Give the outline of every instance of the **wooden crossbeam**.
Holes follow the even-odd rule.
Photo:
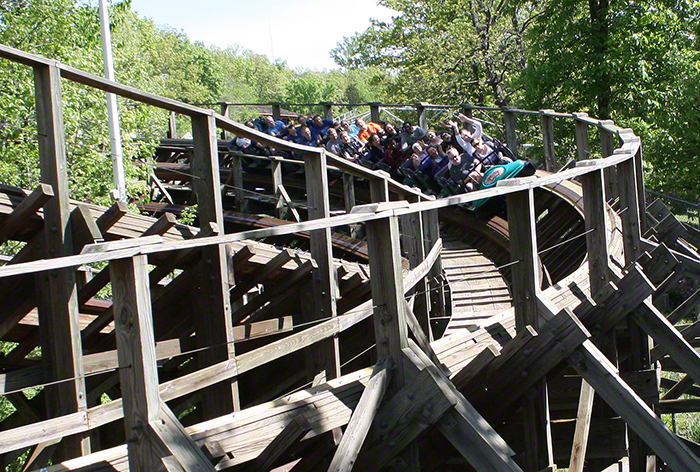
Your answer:
[[[587,340],[568,360],[595,390],[625,421],[652,449],[659,456],[672,468],[678,470],[700,470],[700,461],[665,425],[634,391],[621,379],[616,370],[605,357],[591,342]]]
[[[252,471],[266,471],[271,469],[273,464],[303,437],[312,427],[303,416],[299,415],[294,418],[267,446],[260,454],[248,470]]]
[[[285,265],[294,258],[294,253],[289,249],[283,249],[279,254],[274,257],[261,268],[243,280],[239,282],[231,290],[230,295],[232,300],[238,300],[250,290],[257,285],[263,283],[270,277],[278,272]]]
[[[200,448],[194,442],[167,405],[161,399],[159,418],[150,421],[149,424],[150,429],[149,433],[153,433],[152,440],[157,438],[162,444],[172,455],[186,472],[212,472],[215,470]]]
[[[70,222],[71,222],[73,242],[73,253],[79,253],[85,245],[98,243],[104,241],[102,233],[90,211],[85,205],[77,205],[75,209],[71,212]]]
[[[302,280],[310,275],[318,267],[314,260],[308,260],[293,272],[280,279],[275,281],[274,286],[270,287],[261,294],[255,297],[232,314],[232,318],[236,324],[252,315],[265,304],[288,292],[290,287],[293,287]]]
[[[328,472],[347,472],[352,470],[353,466],[374,419],[385,392],[391,376],[391,361],[387,358],[380,358],[375,365],[373,372],[346,428],[342,439],[331,462]]]
[[[13,236],[24,227],[26,223],[31,217],[35,216],[37,211],[44,206],[45,203],[55,195],[50,184],[41,183],[29,196],[25,197],[22,201],[6,219],[4,223],[0,228],[0,243],[5,242]]]
[[[695,382],[700,383],[700,354],[686,341],[681,333],[646,299],[634,313],[636,321],[646,333],[653,337],[655,341],[664,347],[664,348],[671,356],[688,374]]]
[[[433,381],[439,386],[442,392],[454,406],[439,420],[438,428],[442,433],[469,463],[478,470],[521,471],[520,467],[513,460],[514,453],[506,443],[447,377],[432,362],[418,347],[415,343],[409,340],[409,348],[405,349],[404,353],[416,369],[422,369],[429,372]]]
[[[197,256],[202,253],[197,249],[188,249],[172,257],[167,258],[150,271],[149,276],[150,283],[153,287],[176,268],[182,268],[192,264]],[[199,231],[193,238],[198,238],[214,236],[220,234],[220,229],[216,223],[204,223]]]

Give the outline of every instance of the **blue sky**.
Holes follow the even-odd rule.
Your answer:
[[[303,68],[319,70],[337,68],[328,53],[345,37],[364,30],[370,25],[370,18],[386,21],[390,19],[393,11],[377,5],[377,0],[347,0],[343,1],[303,0],[196,0],[132,0],[132,9],[142,17],[149,17],[159,26],[167,25],[186,34],[190,40],[225,48],[229,45],[238,44],[257,53],[286,60],[291,68]]]

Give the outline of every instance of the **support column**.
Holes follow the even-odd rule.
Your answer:
[[[226,246],[222,244],[202,248],[199,283],[195,293],[197,308],[202,316],[195,316],[196,342],[199,347],[212,347],[198,353],[197,358],[200,368],[235,358],[234,340],[229,293],[230,286],[233,282],[233,273],[229,273]],[[224,225],[220,185],[220,179],[215,118],[211,115],[200,115],[192,117],[192,129],[194,140],[194,152],[192,166],[192,172],[196,177],[193,182],[197,198],[200,227],[210,223],[215,223],[223,235]],[[237,377],[231,381],[225,381],[202,391],[202,398],[207,398],[202,404],[204,419],[222,416],[240,408],[238,393]]]
[[[313,311],[306,314],[305,322],[337,316],[337,286],[332,254],[331,233],[330,228],[316,230],[310,231],[310,251],[319,268],[312,273],[313,295]],[[320,152],[310,152],[304,154],[306,174],[306,184],[308,207],[308,215],[310,220],[330,217],[330,212],[327,165],[325,151],[321,148]],[[340,376],[340,361],[338,337],[335,336],[315,344],[312,349],[313,355],[307,357],[311,374],[315,376],[320,372],[325,373],[323,377],[326,381]]]
[[[637,174],[637,156],[617,164],[617,173],[620,199],[619,206],[623,229],[623,241],[626,267],[642,255],[640,218],[643,210],[639,205],[639,198]],[[638,326],[631,315],[629,319],[631,346],[631,370],[636,371],[649,369],[651,365],[650,352],[651,347],[648,335]],[[646,472],[649,450],[642,438],[628,428],[630,472]],[[653,455],[651,461],[656,462]]]
[[[281,104],[279,103],[272,103],[271,105],[272,115],[275,120],[281,120]]]
[[[521,333],[528,325],[538,331],[539,325],[539,315],[537,303],[537,294],[541,288],[535,224],[534,194],[532,189],[507,194],[507,204],[509,233],[517,236],[510,239],[510,255],[514,264],[511,268],[513,303],[515,312],[516,332]],[[522,404],[524,423],[525,453],[524,470],[540,471],[554,464],[548,402],[548,392],[545,377],[534,385],[524,397]]]
[[[44,238],[43,257],[49,258],[73,255],[73,246],[69,206],[69,196],[60,71],[54,66],[37,66],[34,70],[39,156],[42,183],[51,185],[55,196],[44,205]],[[43,272],[37,276],[39,291],[39,318],[42,354],[42,364],[46,381],[73,379],[83,376],[83,368],[75,270],[70,268]],[[47,387],[45,394],[47,401],[47,413],[50,418],[87,409],[87,398],[84,379],[79,378]],[[88,434],[66,438],[60,444],[53,460],[62,460],[91,453]]]
[[[135,471],[157,470],[161,460],[156,443],[149,438],[149,424],[160,418],[160,402],[153,322],[151,304],[147,256],[137,256],[130,259],[114,260],[109,264],[110,278],[112,283],[114,320],[115,324],[120,383],[123,399],[125,437],[128,444],[129,469]]]
[[[390,398],[400,391],[408,382],[407,373],[404,366],[402,349],[408,347],[407,328],[407,318],[401,271],[401,263],[399,225],[397,216],[366,222],[366,228],[370,265],[373,314],[378,359],[390,358],[396,368],[386,391],[386,398]],[[402,470],[418,472],[419,464],[417,446],[412,443],[402,455],[405,465]]]
[[[220,102],[221,111],[221,115],[227,118],[229,118],[229,104],[224,102]],[[222,140],[229,140],[228,135],[226,130],[222,130],[220,135]]]

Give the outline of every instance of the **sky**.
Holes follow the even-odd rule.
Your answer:
[[[132,0],[132,9],[142,17],[149,17],[159,26],[168,26],[185,33],[192,42],[197,41],[223,48],[236,43],[258,54],[264,54],[273,61],[277,59],[284,59],[292,69],[301,68],[323,71],[338,68],[330,57],[330,51],[344,38],[366,30],[370,25],[370,17],[382,21],[390,20],[394,11],[377,5],[377,0],[347,0],[343,2],[316,0]]]

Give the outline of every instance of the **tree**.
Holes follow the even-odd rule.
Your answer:
[[[642,138],[649,182],[655,188],[689,199],[696,195],[695,184],[700,176],[696,157],[700,152],[700,144],[693,127],[698,118],[696,106],[698,96],[698,51],[697,38],[700,3],[688,1],[648,0],[633,2],[610,2],[606,0],[565,0],[546,4],[540,21],[533,25],[527,38],[531,49],[528,65],[519,82],[525,87],[523,106],[529,108],[553,108],[565,111],[583,111],[599,118],[613,118],[618,125],[633,128]]]
[[[418,2],[407,0],[385,0],[380,3],[399,12],[389,23],[373,21],[372,26],[363,33],[344,40],[332,53],[336,62],[344,68],[380,67],[389,70],[395,77],[391,89],[396,99],[402,101],[431,101],[439,103],[468,103],[505,105],[513,101],[519,90],[510,85],[526,65],[524,33],[537,12],[536,3],[527,1],[513,2],[486,0],[470,0],[466,3],[462,0],[429,0]]]

